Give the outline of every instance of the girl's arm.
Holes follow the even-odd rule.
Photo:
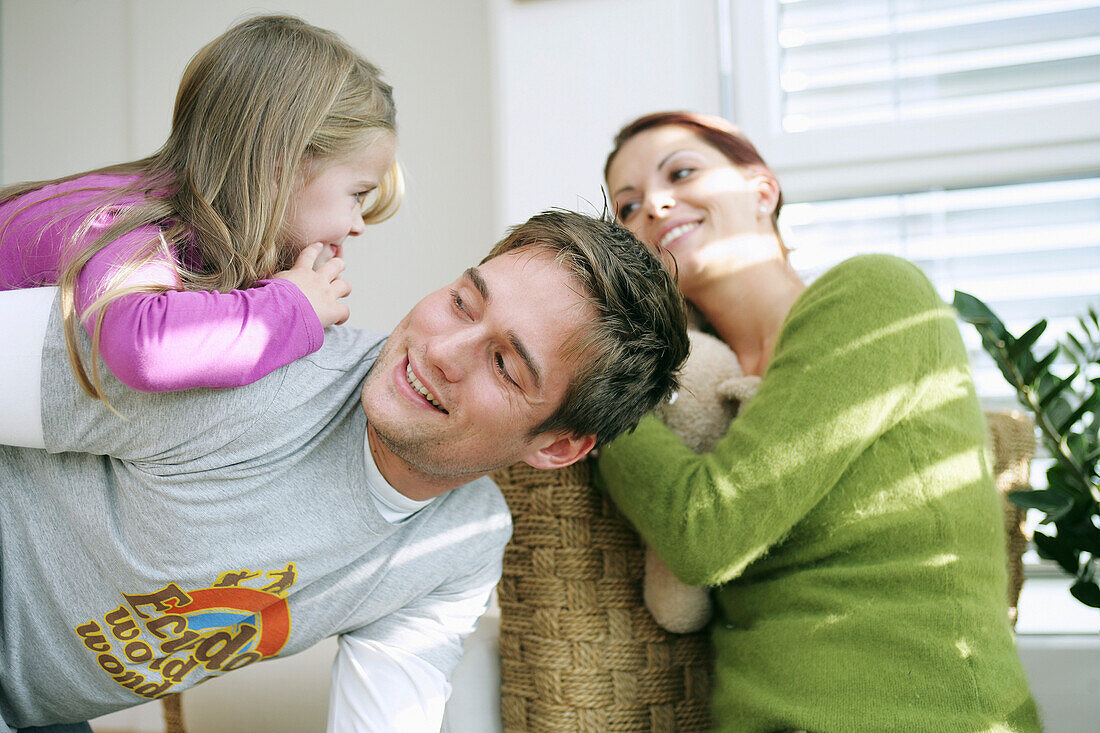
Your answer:
[[[100,352],[103,362],[120,381],[132,389],[149,392],[175,391],[198,387],[224,388],[249,384],[300,357],[317,350],[323,342],[323,327],[308,298],[298,286],[286,278],[261,281],[251,288],[226,292],[168,290],[163,292],[127,294],[105,307],[100,334]],[[124,264],[137,249],[147,243],[154,232],[144,229],[133,232],[96,254],[84,267],[78,280],[77,309],[82,314],[100,290],[110,282],[117,267]],[[179,286],[167,251],[163,257],[142,265],[123,285]],[[95,316],[82,319],[90,336],[95,330]]]
[[[336,298],[346,295],[346,282],[336,279],[326,286],[344,284],[344,292],[317,294],[315,284],[304,278],[264,280],[252,288],[225,293],[180,291],[172,254],[163,246],[151,262],[144,264],[125,281],[129,285],[154,285],[170,289],[165,292],[132,294],[121,297],[105,308],[100,346],[103,362],[126,386],[143,391],[170,391],[198,387],[229,387],[251,383],[282,366],[321,347],[324,327],[314,310],[315,305],[329,324],[341,319]],[[61,265],[70,246],[87,246],[112,224],[117,213],[112,209],[104,210],[89,222],[78,243],[70,244],[91,212],[99,208],[103,194],[132,180],[114,175],[88,175],[76,180],[52,184],[0,204],[0,289],[29,287],[58,282]],[[78,276],[76,300],[79,315],[112,283],[119,269],[161,237],[159,228],[146,225],[110,243],[90,259]],[[96,321],[83,319],[90,336]]]
[[[945,400],[967,376],[964,364],[956,370],[930,373],[939,365],[937,337],[946,328],[955,329],[953,318],[918,269],[896,258],[865,257],[837,266],[805,292],[790,313],[761,387],[711,453],[695,454],[654,417],[645,418],[636,430],[600,450],[598,478],[620,508],[681,580],[696,585],[716,585],[734,578],[781,539],[827,494],[857,457],[910,410],[917,389],[943,390]]]

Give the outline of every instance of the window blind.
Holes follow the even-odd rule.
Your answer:
[[[778,174],[787,200],[780,223],[792,252],[792,263],[809,282],[838,261],[862,252],[891,252],[914,262],[927,273],[946,302],[957,288],[983,299],[1017,335],[1043,317],[1051,324],[1036,349],[1050,348],[1090,305],[1100,310],[1100,0],[714,0],[728,18],[728,35],[719,34],[721,72],[729,85],[722,112],[746,130]],[[1014,393],[985,353],[972,326],[960,324],[985,409],[1019,409]],[[1042,448],[1032,466],[1032,485],[1043,489],[1050,459]],[[1062,577],[1031,553],[1027,557],[1029,576]],[[1073,631],[1063,619],[1042,619],[1043,632]]]
[[[1100,98],[1100,4],[1095,0],[780,0],[776,3],[782,129],[787,132],[932,118],[975,112],[1024,110]]]
[[[794,247],[791,263],[810,281],[835,263],[859,253],[888,252],[916,263],[932,280],[944,301],[951,302],[954,289],[966,291],[986,302],[1016,336],[1043,317],[1051,324],[1036,349],[1050,348],[1090,306],[1100,309],[1100,177],[1092,177],[810,202],[792,203],[784,207],[781,220],[788,244]],[[971,358],[979,391],[989,409],[1016,408],[1016,396],[982,348],[976,330],[965,324],[960,327]]]

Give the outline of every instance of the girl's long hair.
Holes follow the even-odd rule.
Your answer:
[[[147,158],[90,172],[134,177],[133,183],[97,193],[93,209],[65,246],[58,281],[69,358],[79,383],[90,395],[103,399],[98,370],[99,337],[105,305],[127,293],[165,291],[167,287],[121,285],[135,270],[167,249],[176,267],[180,289],[222,291],[245,288],[292,265],[297,252],[285,225],[290,193],[299,177],[352,154],[381,135],[396,134],[396,116],[391,87],[381,80],[380,72],[337,35],[288,15],[265,15],[243,21],[202,48],[187,65],[177,94],[170,136],[162,148]],[[75,309],[77,280],[81,269],[95,254],[129,232],[150,225],[162,231],[124,265],[78,319]],[[362,212],[365,223],[381,222],[395,212],[403,196],[403,179],[395,162]],[[79,320],[95,317],[89,375],[76,343]],[[0,203],[52,183],[77,179],[87,172],[60,179],[17,184],[0,190]],[[120,212],[89,246],[77,246],[107,212]]]

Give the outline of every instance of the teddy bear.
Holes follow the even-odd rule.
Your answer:
[[[724,433],[742,404],[754,395],[760,383],[760,377],[744,375],[736,355],[723,341],[692,327],[688,332],[690,343],[690,354],[680,374],[680,388],[674,396],[655,410],[655,414],[667,425],[695,452],[709,451]],[[645,566],[643,586],[645,604],[656,621],[662,628],[674,633],[688,633],[704,627],[711,617],[711,602],[708,588],[688,585],[678,580],[652,549],[647,546],[645,552]]]

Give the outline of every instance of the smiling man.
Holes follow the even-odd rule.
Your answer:
[[[504,254],[466,272],[448,288],[429,295],[396,327],[362,390],[371,449],[380,466],[407,480],[416,498],[427,498],[520,459],[542,469],[564,466],[585,455],[595,443],[594,434],[536,430],[563,400],[574,370],[567,346],[578,332],[577,324],[595,321],[597,314],[549,254],[536,249]]]
[[[418,303],[387,340],[349,328],[329,328],[323,348],[244,388],[156,394],[136,393],[106,377],[110,407],[83,394],[69,368],[56,310],[41,291],[0,293],[0,335],[11,348],[0,360],[0,443],[0,464],[0,730],[74,722],[162,696],[263,659],[298,652],[328,636],[341,635],[331,688],[329,731],[438,730],[463,637],[472,631],[500,574],[502,551],[511,531],[507,506],[486,473],[521,460],[543,469],[568,465],[623,431],[670,393],[687,350],[683,304],[674,283],[655,255],[613,222],[555,210],[514,228],[481,264]]]

